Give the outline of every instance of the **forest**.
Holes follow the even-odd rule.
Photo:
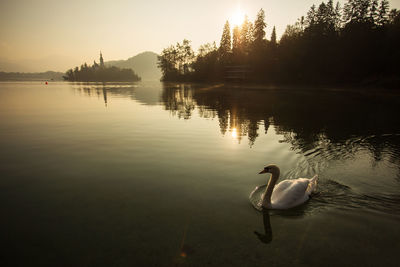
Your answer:
[[[63,78],[67,81],[72,81],[95,82],[123,82],[140,81],[141,79],[132,69],[124,68],[120,68],[113,66],[105,66],[103,57],[101,53],[100,54],[99,65],[95,60],[92,66],[87,65],[87,63],[82,64],[80,67],[76,67],[73,69],[68,70]]]
[[[162,72],[164,81],[235,81],[258,82],[270,84],[338,85],[343,84],[378,85],[393,87],[400,85],[400,10],[391,9],[388,0],[348,0],[342,7],[339,2],[335,3],[330,0],[317,5],[312,5],[307,13],[301,17],[292,25],[288,25],[278,41],[274,25],[270,39],[266,38],[267,25],[264,10],[260,9],[254,22],[249,21],[247,15],[242,25],[232,28],[226,20],[218,48],[215,42],[202,45],[195,54],[188,39],[164,49],[158,59],[158,65]]]

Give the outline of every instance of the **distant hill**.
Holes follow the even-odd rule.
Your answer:
[[[69,56],[52,55],[48,56],[34,59],[24,58],[26,59],[11,59],[0,57],[0,71],[6,72],[35,73],[43,73],[50,70],[59,72],[63,72],[67,70],[71,66],[75,66],[79,64],[81,60]]]
[[[160,80],[161,76],[161,70],[157,66],[157,54],[153,52],[144,52],[137,55],[126,60],[117,60],[104,62],[106,66],[115,66],[121,68],[129,68],[133,69],[135,73],[139,75],[143,81],[149,81]]]
[[[0,81],[31,81],[38,80],[36,81],[51,80],[63,80],[62,76],[63,77],[64,73],[60,72],[49,71],[45,72],[28,73],[22,72],[0,72]]]

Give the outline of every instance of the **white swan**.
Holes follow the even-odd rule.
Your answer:
[[[267,173],[271,173],[271,177],[269,180],[266,190],[262,195],[261,200],[261,206],[268,209],[288,209],[299,205],[307,201],[310,195],[316,188],[317,183],[318,179],[318,175],[316,175],[310,179],[305,178],[301,178],[290,180],[285,180],[281,182],[275,186],[280,174],[280,169],[275,165],[267,165],[259,174]],[[251,195],[258,189],[256,188]]]

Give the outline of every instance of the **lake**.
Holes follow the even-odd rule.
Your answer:
[[[398,252],[400,248],[400,93],[370,90],[286,88],[228,85],[164,84],[155,81],[132,84],[108,84],[49,82],[0,82],[0,193],[2,248],[1,266],[302,266],[398,266]],[[319,175],[318,191],[307,203],[291,210],[263,212],[256,210],[249,196],[255,187],[266,184],[269,175],[257,175],[269,163],[276,163],[281,169],[281,180]]]

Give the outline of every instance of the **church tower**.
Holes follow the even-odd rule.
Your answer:
[[[103,57],[101,51],[100,52],[100,67],[104,67],[104,62]]]

